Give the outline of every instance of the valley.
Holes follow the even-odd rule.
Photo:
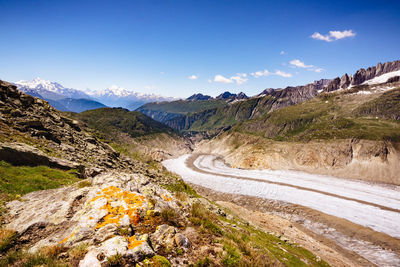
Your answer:
[[[364,183],[355,181],[348,181],[332,177],[315,175],[295,171],[249,170],[230,168],[216,156],[199,154],[201,155],[185,155],[175,159],[168,160],[163,162],[167,169],[182,176],[185,181],[189,183],[227,194],[241,195],[245,198],[249,196],[303,206],[333,216],[330,224],[323,226],[329,233],[333,231],[342,232],[344,227],[337,222],[333,223],[335,217],[342,218],[361,226],[357,231],[363,228],[369,228],[376,232],[377,239],[372,238],[373,234],[368,237],[363,236],[361,241],[359,235],[352,233],[351,237],[344,234],[340,237],[333,235],[335,242],[344,247],[362,255],[375,264],[392,265],[399,265],[399,235],[398,222],[400,218],[400,209],[399,187]],[[308,227],[311,231],[319,233],[314,225],[319,221],[313,221]],[[383,240],[391,240],[386,242],[391,245],[380,248],[379,243]],[[351,243],[365,241],[364,247],[360,245],[356,247]],[[379,258],[376,254],[376,250],[382,250]],[[393,249],[393,252],[384,252],[385,249]],[[291,216],[289,212],[283,217]],[[234,195],[227,199],[235,199]],[[336,230],[327,230],[332,227]],[[251,200],[246,206],[250,206]],[[295,221],[299,219],[290,218]]]
[[[302,86],[265,90],[253,97],[226,92],[214,97],[196,94],[187,99],[146,103],[134,111],[122,107],[91,106],[93,94],[82,99],[73,97],[75,113],[68,109],[59,111],[57,105],[66,99],[56,96],[53,100],[43,97],[39,92],[48,97],[59,94],[81,97],[81,93],[58,85],[37,80],[38,85],[25,87],[26,94],[18,90],[13,84],[1,81],[0,154],[2,177],[0,183],[1,218],[4,224],[0,264],[7,265],[27,264],[38,258],[47,265],[65,263],[74,266],[113,266],[115,260],[119,265],[167,263],[174,266],[209,266],[211,261],[217,266],[396,266],[400,264],[400,182],[398,174],[400,170],[400,82],[398,78],[399,60],[358,71],[352,76],[345,75],[340,79],[324,79]],[[132,93],[125,98],[114,100],[132,102]],[[77,249],[82,250],[78,256],[74,254]],[[51,255],[46,249],[56,250]],[[117,90],[122,97],[126,94]],[[9,182],[15,175],[16,181]]]

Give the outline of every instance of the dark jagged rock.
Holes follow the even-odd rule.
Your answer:
[[[392,77],[387,80],[387,83],[392,83],[400,81],[400,76],[394,76],[396,77]]]
[[[228,100],[232,101],[235,100],[239,100],[248,99],[248,96],[242,92],[241,92],[238,94],[234,94],[227,91],[217,96],[216,99]]]
[[[331,81],[325,89],[325,91],[329,92],[337,90],[337,88],[339,88],[341,81],[342,80],[338,77],[337,77]]]
[[[347,73],[341,77],[340,82],[340,88],[343,88],[344,89],[350,86],[351,81],[350,78]]]
[[[245,93],[241,92],[236,96],[236,98],[237,100],[248,99],[248,97]]]
[[[231,93],[227,91],[217,96],[216,99],[225,99],[223,100],[227,99],[236,98],[236,96],[238,95],[234,94]]]

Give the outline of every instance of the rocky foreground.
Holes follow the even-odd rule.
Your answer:
[[[140,262],[147,258],[151,258],[165,249],[181,249],[185,251],[191,247],[191,242],[186,238],[181,229],[166,224],[156,225],[161,213],[168,209],[181,214],[188,214],[190,206],[188,202],[179,202],[166,190],[155,184],[150,178],[140,174],[116,173],[106,173],[97,176],[89,181],[86,187],[74,186],[51,190],[34,192],[25,196],[20,200],[13,201],[7,204],[9,211],[5,227],[17,231],[22,238],[20,242],[29,247],[29,252],[35,253],[43,247],[56,246],[62,246],[68,248],[79,246],[87,246],[87,252],[83,259],[79,262],[79,266],[100,266],[107,263],[110,257],[118,255],[122,262]],[[179,262],[178,257],[174,260]]]

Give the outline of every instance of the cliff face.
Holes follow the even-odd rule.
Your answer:
[[[195,152],[218,154],[224,157],[227,162],[234,167],[256,169],[298,170],[318,174],[331,175],[344,178],[356,179],[400,185],[400,180],[398,174],[400,171],[400,152],[398,143],[390,143],[382,141],[362,140],[348,139],[325,141],[313,141],[305,143],[287,142],[280,142],[244,134],[236,133],[232,133],[207,141],[202,141]]]

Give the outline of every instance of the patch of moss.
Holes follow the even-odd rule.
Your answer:
[[[143,265],[147,267],[170,267],[171,265],[171,263],[165,257],[158,255],[156,255],[151,258],[152,259],[148,259],[144,261],[143,260]]]

